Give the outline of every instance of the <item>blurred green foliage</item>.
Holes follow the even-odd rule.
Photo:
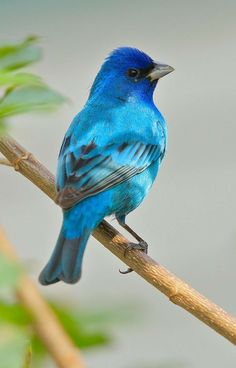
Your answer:
[[[26,332],[22,329],[20,329],[12,325],[2,324],[0,326],[0,357],[1,367],[8,368],[20,368],[24,366],[26,367],[25,362],[26,353],[29,348],[30,341]]]
[[[39,366],[43,366],[43,358],[47,356],[47,351],[35,332],[32,326],[32,322],[30,314],[15,300],[15,289],[23,270],[0,254],[0,362],[0,366],[6,368],[20,368],[29,366],[27,362],[32,351],[33,364],[32,367]],[[92,309],[81,310],[76,307],[70,307],[61,305],[61,303],[49,303],[65,330],[71,338],[75,345],[82,349],[103,346],[111,342],[111,337],[108,331],[115,320],[121,321],[125,314],[125,309],[92,310]]]
[[[9,44],[0,45],[0,134],[6,131],[8,118],[19,114],[37,111],[50,110],[55,108],[66,100],[62,95],[50,88],[39,76],[23,71],[24,68],[40,60],[41,56],[41,50],[38,44],[38,38],[32,35],[21,42]]]
[[[17,281],[21,274],[21,270],[20,267],[14,264],[2,254],[0,252],[0,298],[4,291],[8,291],[11,287],[15,287]]]

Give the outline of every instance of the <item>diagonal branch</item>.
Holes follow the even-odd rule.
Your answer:
[[[156,262],[147,255],[139,251],[134,250],[126,253],[128,254],[124,258],[124,252],[127,248],[129,244],[128,240],[104,220],[92,234],[95,238],[148,282],[167,296],[173,302],[186,310],[230,341],[236,345],[236,319],[218,306],[200,294],[186,283],[178,278]],[[12,138],[7,136],[0,138],[0,151],[11,163],[17,170],[31,181],[53,200],[55,199],[55,181],[53,176],[47,169]]]

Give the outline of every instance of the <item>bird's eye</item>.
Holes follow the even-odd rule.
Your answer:
[[[128,68],[127,75],[132,78],[137,78],[139,76],[140,72],[139,70],[134,68],[130,68],[129,70]]]

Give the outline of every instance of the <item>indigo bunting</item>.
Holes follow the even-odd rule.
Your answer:
[[[173,71],[172,67],[154,61],[145,53],[136,49],[127,47],[122,47],[113,51],[105,60],[93,83],[87,102],[81,112],[76,115],[65,135],[59,155],[56,181],[57,185],[57,194],[56,203],[63,208],[63,224],[55,248],[49,261],[41,273],[39,278],[40,284],[47,285],[62,281],[72,284],[77,282],[81,275],[81,265],[84,252],[89,236],[101,221],[107,216],[114,214],[119,224],[127,230],[138,240],[138,244],[130,243],[130,247],[147,252],[147,243],[130,228],[125,222],[126,216],[140,204],[148,193],[156,177],[160,165],[165,153],[167,138],[167,132],[165,120],[153,102],[153,93],[159,79]],[[123,273],[133,271],[129,269]]]

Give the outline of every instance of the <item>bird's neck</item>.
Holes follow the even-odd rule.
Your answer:
[[[86,105],[90,105],[103,106],[106,108],[111,107],[117,107],[117,105],[136,105],[136,104],[140,106],[145,105],[143,106],[155,107],[153,99],[153,93],[137,93],[123,94],[119,93],[119,90],[117,93],[111,92],[113,93],[109,93],[109,90],[106,90],[102,91],[97,92],[99,93],[94,93],[90,94],[88,99]]]

